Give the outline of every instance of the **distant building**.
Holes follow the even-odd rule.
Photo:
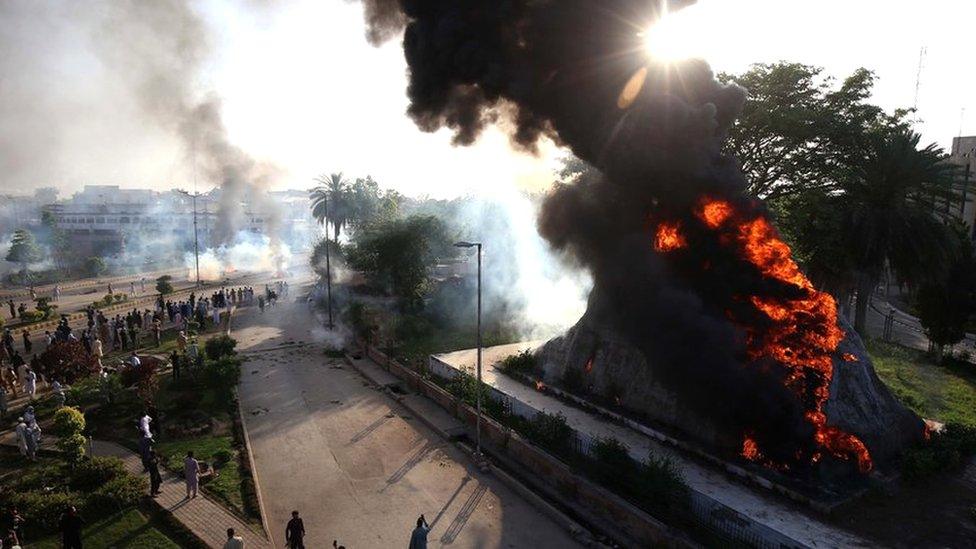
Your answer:
[[[959,189],[962,199],[955,214],[969,226],[972,235],[976,240],[976,136],[962,136],[953,138],[949,161],[961,167]]]
[[[69,199],[58,204],[54,210],[57,227],[67,234],[75,251],[80,255],[113,255],[135,247],[164,243],[171,250],[192,250],[194,235],[194,206],[192,198],[174,191],[158,192],[146,189],[126,189],[113,185],[89,185]],[[269,193],[271,200],[261,200],[254,203],[243,202],[233,223],[235,231],[244,231],[257,234],[268,234],[272,221],[277,221],[281,238],[290,238],[295,231],[303,227],[312,227],[306,197],[301,213],[279,198],[291,198],[289,192],[281,193]],[[216,244],[220,190],[215,189],[199,196],[196,201],[196,216],[198,239],[202,249]],[[295,220],[295,214],[303,217]]]

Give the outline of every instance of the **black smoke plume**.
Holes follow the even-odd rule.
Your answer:
[[[677,262],[653,251],[650,218],[679,219],[692,232],[706,233],[692,213],[703,196],[729,201],[742,216],[766,215],[761,206],[746,197],[744,181],[735,161],[721,153],[721,145],[745,98],[744,89],[719,83],[706,63],[696,59],[668,65],[651,63],[640,35],[662,14],[662,0],[404,0],[398,3],[366,1],[370,38],[393,36],[402,25],[404,53],[409,67],[409,115],[425,132],[450,127],[458,144],[472,143],[486,125],[500,121],[516,147],[531,151],[543,136],[565,146],[597,170],[575,182],[556,186],[544,203],[537,227],[554,248],[569,252],[592,273],[594,281],[588,313],[617,328],[642,350],[655,373],[691,407],[729,433],[753,432],[767,457],[785,463],[814,451],[813,429],[803,418],[804,405],[783,384],[785,369],[773,363],[746,367],[746,333],[728,320],[730,308],[738,319],[757,313],[737,295],[787,295],[795,289],[764,280],[754,267],[723,248],[717,238],[704,234],[689,234],[696,245]],[[672,11],[691,2],[670,2]]]

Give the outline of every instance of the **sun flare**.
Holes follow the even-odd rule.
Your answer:
[[[641,34],[645,50],[652,59],[667,62],[674,62],[693,57],[700,56],[700,36],[696,35],[694,21],[690,21],[687,9],[671,13],[665,9],[660,18]]]

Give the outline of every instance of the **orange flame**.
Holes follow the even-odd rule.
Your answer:
[[[710,228],[731,231],[741,256],[758,269],[764,277],[794,286],[798,291],[796,297],[788,298],[760,296],[750,296],[749,301],[771,321],[767,326],[749,330],[748,351],[753,360],[768,356],[790,369],[785,384],[800,400],[808,405],[804,418],[815,427],[815,441],[820,448],[839,458],[855,458],[862,473],[870,471],[873,466],[869,451],[859,438],[828,424],[823,408],[830,395],[829,388],[833,373],[833,353],[845,335],[837,325],[836,306],[831,295],[816,290],[792,258],[789,246],[780,239],[774,227],[763,216],[733,224],[729,223],[735,213],[732,204],[724,201],[704,199],[697,213],[698,217]],[[751,437],[745,436],[742,455],[748,459],[759,460],[761,455],[759,447]],[[820,460],[819,453],[811,457],[812,461]]]
[[[536,390],[541,392],[545,390],[546,386],[541,380],[536,380],[535,382],[535,386]]]
[[[680,224],[677,222],[662,222],[657,227],[654,244],[654,249],[659,252],[670,252],[682,248],[686,246],[686,241],[680,231]]]
[[[855,355],[851,353],[844,353],[842,356],[843,360],[849,362],[858,362],[859,358]]]
[[[585,365],[584,369],[585,373],[589,373],[591,372],[593,368],[593,364],[594,360],[592,356],[587,362]]]
[[[698,216],[704,221],[707,226],[713,229],[717,228],[732,216],[733,212],[732,206],[727,202],[715,200],[710,200],[703,203]]]
[[[754,439],[747,435],[743,438],[743,445],[741,453],[742,456],[749,460],[754,461],[760,460],[762,457],[757,445]]]

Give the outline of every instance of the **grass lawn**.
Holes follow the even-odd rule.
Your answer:
[[[178,549],[180,546],[169,538],[159,530],[138,510],[134,508],[130,508],[88,525],[83,530],[83,544],[87,547],[107,548],[112,547],[135,549]],[[53,549],[62,547],[60,537],[52,536],[30,544],[30,548]]]
[[[233,458],[218,469],[220,475],[203,485],[203,490],[215,497],[234,510],[242,517],[246,517],[240,486],[241,482],[240,473],[232,438],[232,436],[209,436],[192,439],[162,442],[156,445],[157,450],[165,459],[165,466],[174,471],[183,471],[183,460],[187,451],[193,451],[197,460],[213,463],[213,457],[217,452],[224,451],[230,452]]]
[[[923,417],[943,422],[955,422],[970,426],[976,426],[976,366],[952,365],[941,365],[933,363],[923,352],[884,342],[873,340],[866,343],[878,375],[899,399]]]

